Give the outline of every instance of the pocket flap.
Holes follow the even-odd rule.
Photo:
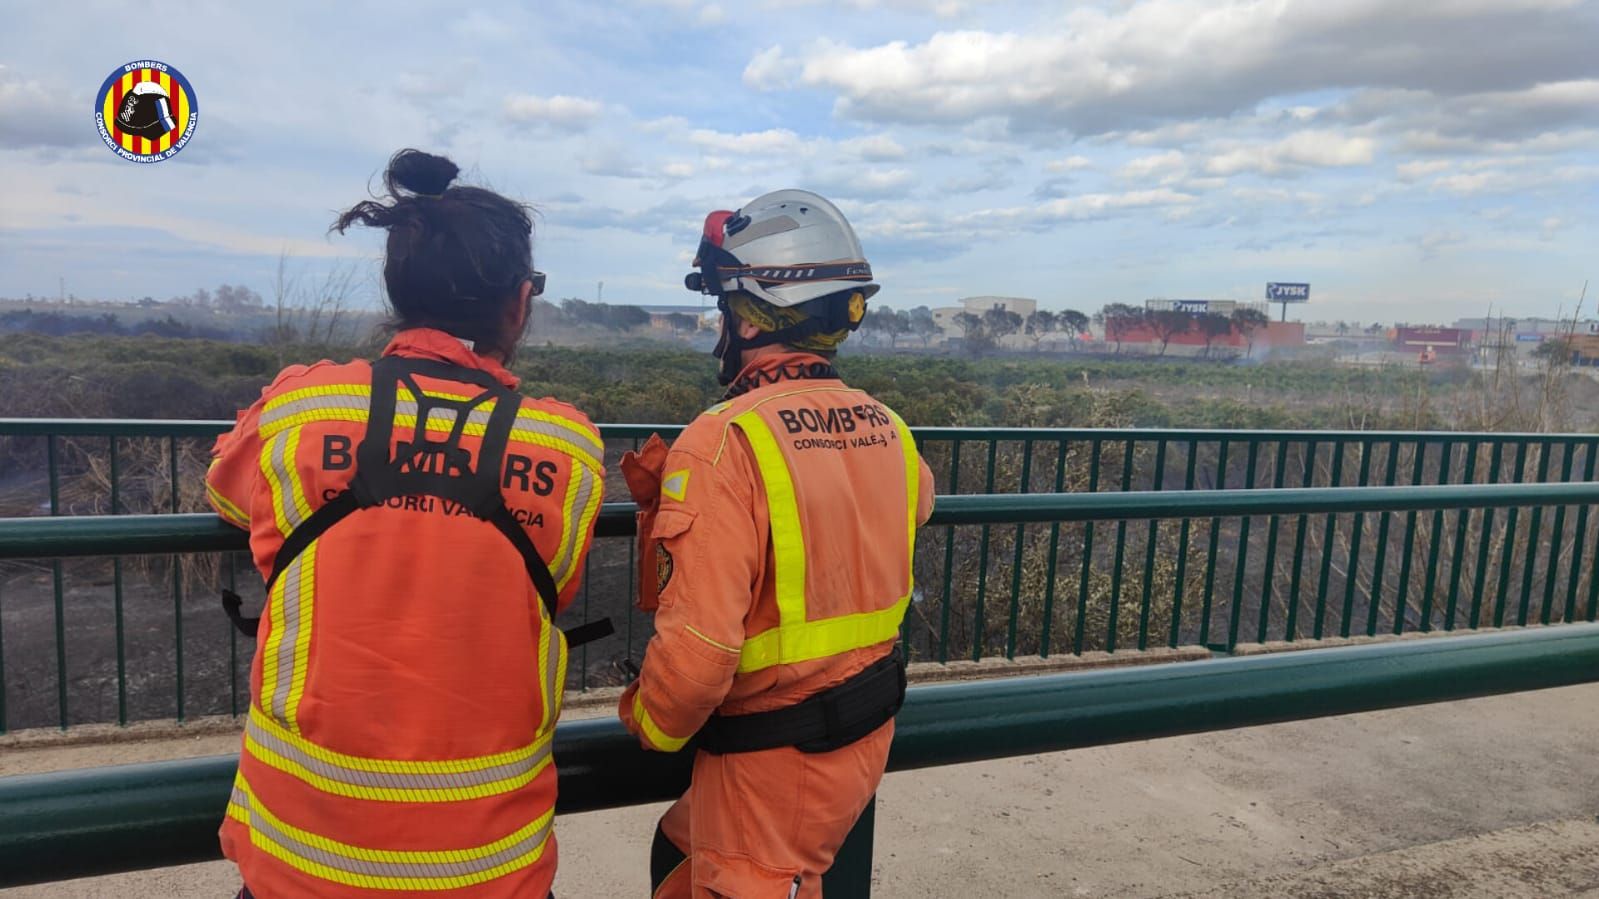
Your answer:
[[[652,535],[656,540],[668,540],[679,536],[686,532],[692,525],[697,516],[697,511],[674,507],[660,509],[656,515]]]

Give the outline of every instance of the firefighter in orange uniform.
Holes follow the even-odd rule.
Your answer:
[[[881,781],[904,688],[904,662],[895,644],[911,596],[914,534],[931,512],[934,482],[901,418],[871,396],[846,386],[832,367],[833,350],[859,325],[876,286],[852,228],[832,204],[815,194],[787,189],[758,198],[736,213],[711,213],[688,285],[716,296],[722,313],[721,374],[728,396],[691,423],[669,450],[656,439],[622,465],[641,510],[641,540],[649,573],[640,604],[656,610],[656,635],[649,644],[640,676],[621,697],[619,716],[648,749],[672,752],[690,746],[696,751],[691,786],[660,822],[651,855],[651,878],[656,897],[820,897],[821,877]]]
[[[338,230],[359,223],[388,229],[384,282],[400,330],[378,360],[285,369],[218,442],[206,487],[220,516],[249,532],[255,562],[270,586],[262,618],[244,618],[236,595],[223,597],[231,618],[257,639],[243,752],[221,835],[223,851],[241,869],[245,897],[365,897],[421,894],[483,899],[549,895],[558,855],[552,825],[557,784],[550,751],[567,665],[567,641],[551,622],[576,591],[602,495],[602,444],[593,423],[569,404],[521,398],[506,367],[544,277],[532,269],[530,218],[524,206],[477,187],[449,186],[458,169],[448,160],[407,149],[393,157],[386,178],[389,200],[363,202],[339,218]]]

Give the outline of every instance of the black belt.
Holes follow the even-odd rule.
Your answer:
[[[697,735],[696,747],[714,754],[742,753],[792,746],[810,754],[837,750],[867,736],[893,718],[903,703],[906,685],[905,662],[897,647],[892,653],[836,686],[783,709],[733,716],[713,715]]]

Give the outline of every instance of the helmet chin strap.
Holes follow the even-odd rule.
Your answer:
[[[711,354],[720,361],[718,382],[722,387],[730,386],[742,369],[742,341],[731,321],[731,313],[727,311],[725,302],[719,302],[722,312],[722,319],[720,337]]]
[[[720,337],[712,353],[720,362],[718,381],[721,386],[729,386],[737,379],[743,368],[743,351],[784,342],[802,333],[808,333],[815,330],[810,321],[803,325],[772,332],[763,332],[752,338],[746,338],[738,332],[735,314],[730,309],[724,296],[719,296],[718,303],[722,321]]]

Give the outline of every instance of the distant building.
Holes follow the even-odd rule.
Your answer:
[[[1165,349],[1167,355],[1199,355],[1207,352],[1240,355],[1251,352],[1257,356],[1273,350],[1303,347],[1306,343],[1304,323],[1267,320],[1262,326],[1247,334],[1234,325],[1225,333],[1208,339],[1200,327],[1200,315],[1213,314],[1228,318],[1241,309],[1251,309],[1265,314],[1270,313],[1266,303],[1219,300],[1152,299],[1144,302],[1147,311],[1172,311],[1190,314],[1193,318],[1187,330],[1171,335]],[[1136,347],[1136,351],[1160,353],[1160,337],[1149,324],[1139,321],[1119,328],[1108,321],[1105,326],[1106,342]]]
[[[1486,354],[1507,350],[1518,354],[1529,353],[1538,348],[1545,340],[1570,333],[1575,336],[1590,335],[1599,337],[1599,320],[1575,321],[1532,317],[1518,318],[1496,316],[1492,318],[1464,318],[1456,321],[1455,327],[1470,334],[1470,343]]]
[[[1231,300],[1183,299],[1170,299],[1159,298],[1145,300],[1145,308],[1152,311],[1178,311],[1199,314],[1212,313],[1230,317],[1238,308],[1253,308],[1263,313],[1269,313],[1268,304],[1263,302],[1243,302]]]
[[[1036,300],[1026,298],[995,296],[977,296],[960,299],[964,311],[979,315],[991,310],[1002,310],[1012,312],[1025,319],[1037,311],[1038,304]]]
[[[670,306],[650,306],[642,307],[650,316],[650,328],[655,331],[676,332],[672,317],[676,315],[690,315],[696,320],[696,329],[705,329],[713,319],[707,314],[715,309],[708,310],[698,305],[672,305]]]
[[[1429,349],[1441,354],[1457,354],[1465,351],[1471,343],[1471,332],[1460,328],[1452,328],[1428,326],[1399,325],[1394,330],[1393,345],[1403,351],[1424,351]]]
[[[958,306],[940,307],[931,309],[933,320],[941,329],[941,340],[961,339],[965,337],[965,331],[958,322],[958,317],[965,312],[981,317],[987,312],[996,309],[1012,312],[1021,317],[1024,321],[1038,309],[1038,300],[1026,298],[997,296],[974,296],[960,299]],[[1011,348],[1020,348],[1030,343],[1019,333],[1006,339],[1004,346]]]

